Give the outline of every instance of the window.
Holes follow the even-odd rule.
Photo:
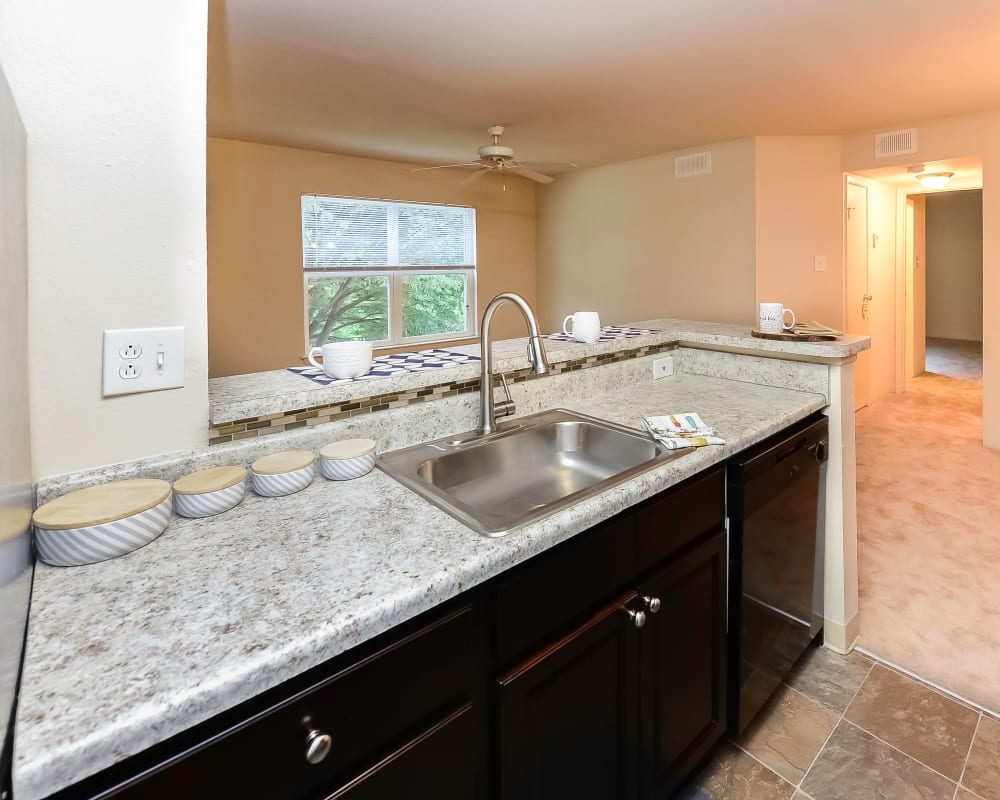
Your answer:
[[[383,346],[475,336],[475,208],[305,195],[301,199],[306,308],[307,348],[334,341],[367,340]]]

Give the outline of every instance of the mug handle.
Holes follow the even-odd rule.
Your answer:
[[[796,317],[793,310],[789,308],[783,308],[782,315],[782,322],[784,330],[792,330],[796,323]],[[786,313],[791,314],[792,320],[790,324],[784,324],[784,314]]]
[[[571,314],[566,316],[563,322],[562,330],[565,335],[569,336],[573,336],[572,330],[568,328],[568,323],[572,323],[575,316]]]
[[[322,348],[318,347],[314,347],[308,352],[307,357],[308,361],[317,369],[323,370],[323,365],[315,360],[314,354],[322,354]]]

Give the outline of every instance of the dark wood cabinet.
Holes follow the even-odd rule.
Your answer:
[[[629,799],[635,797],[635,760],[638,736],[637,713],[637,665],[638,631],[628,614],[636,596],[634,592],[614,601],[573,631],[498,679],[498,701],[500,758],[500,796],[505,800],[550,800],[559,796],[583,800]]]
[[[723,469],[718,467],[684,482],[435,609],[236,708],[60,793],[57,799],[113,797],[123,799],[258,797],[293,800],[390,800],[409,796],[451,800],[552,800],[663,800],[680,785],[722,735],[725,716],[726,541],[723,526]],[[323,757],[309,758],[309,747],[325,736],[322,745]]]
[[[487,624],[481,604],[467,602],[422,618],[404,632],[380,638],[363,656],[339,660],[323,675],[259,710],[132,775],[93,791],[90,785],[81,786],[64,796],[160,800],[168,797],[213,800],[223,797],[263,797],[294,800],[334,797],[355,800],[380,797],[419,796],[468,799],[488,797],[489,787],[487,712]],[[391,793],[389,788],[407,786],[407,792]]]
[[[484,782],[474,750],[470,751],[470,744],[481,739],[483,722],[471,703],[463,706],[400,747],[331,794],[325,796],[323,800],[386,800],[390,798],[425,797],[437,800],[467,800],[484,796]]]
[[[726,608],[727,562],[721,470],[698,477],[585,534],[579,545],[573,540],[517,572],[496,589],[497,647],[501,662],[531,642],[537,649],[498,678],[500,797],[504,800],[530,800],[555,797],[662,800],[677,788],[723,735],[725,718]]]
[[[723,530],[639,583],[646,608],[659,606],[658,612],[649,614],[640,637],[640,706],[643,798],[665,798],[679,786],[722,736],[726,719],[725,662],[726,542]]]

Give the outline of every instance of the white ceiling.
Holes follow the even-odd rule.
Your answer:
[[[430,162],[466,161],[487,138],[484,128],[492,123],[510,126],[504,141],[527,161],[573,161],[583,166],[617,161],[697,144],[752,135],[837,133],[899,124],[925,118],[1000,107],[1000,0],[665,0],[431,0],[210,0],[208,131],[211,135],[390,159]]]

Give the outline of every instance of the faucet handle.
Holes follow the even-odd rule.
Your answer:
[[[500,378],[506,399],[495,403],[495,415],[497,418],[505,416],[510,416],[514,414],[516,410],[516,406],[510,394],[509,387],[504,374],[500,372]]]

